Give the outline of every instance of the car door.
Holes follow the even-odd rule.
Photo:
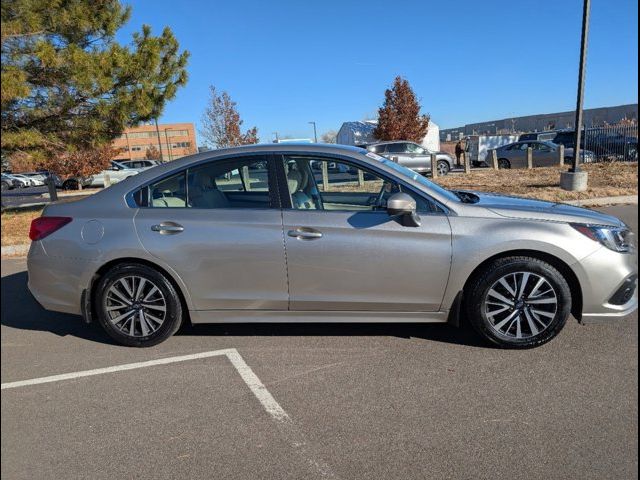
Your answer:
[[[549,145],[545,143],[541,142],[532,142],[533,154],[533,162],[535,167],[545,167],[552,166],[559,163],[557,157],[556,150]]]
[[[186,284],[196,310],[286,310],[288,306],[287,278],[284,251],[281,213],[267,157],[254,155],[205,162],[152,183],[138,193],[142,205],[135,217],[135,226],[142,244],[147,251],[174,269]]]
[[[529,143],[525,142],[519,142],[509,147],[508,156],[512,168],[526,168],[527,164],[526,154]]]
[[[421,159],[417,158],[415,154],[410,151],[409,143],[405,142],[399,142],[387,144],[387,156],[401,165],[413,169],[419,169],[424,163]]]
[[[449,275],[451,260],[451,231],[447,215],[433,203],[401,183],[348,160],[300,155],[289,155],[282,158],[279,165],[290,189],[281,197],[289,282],[290,310],[303,311],[385,311],[430,312],[439,310]],[[385,207],[387,198],[396,191],[404,191],[416,198],[423,225],[417,227],[405,227],[387,214]],[[309,168],[309,162],[346,164],[349,168],[349,176],[329,173],[327,185],[323,183],[322,174]]]

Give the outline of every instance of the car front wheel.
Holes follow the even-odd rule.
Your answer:
[[[547,262],[531,257],[509,257],[495,260],[480,272],[469,282],[472,286],[466,298],[467,315],[471,324],[480,335],[499,346],[509,348],[530,348],[544,344],[556,336],[564,326],[571,311],[571,295],[568,283],[559,271]]]
[[[509,169],[511,168],[511,164],[509,160],[502,158],[498,160],[498,168],[501,169]]]
[[[443,160],[439,160],[441,161],[437,161],[437,167],[438,175],[443,176],[447,175],[448,174],[450,170],[450,166],[448,162]]]
[[[160,343],[174,334],[179,328],[182,322],[183,312],[179,296],[171,282],[161,273],[148,266],[140,264],[123,264],[113,268],[101,277],[95,289],[94,306],[100,324],[111,337],[122,345],[138,347],[149,347]]]

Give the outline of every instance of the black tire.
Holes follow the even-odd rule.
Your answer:
[[[93,301],[93,307],[99,322],[109,336],[121,345],[136,347],[149,347],[159,344],[173,335],[181,326],[183,319],[183,310],[179,295],[171,282],[162,274],[156,270],[146,265],[132,263],[118,265],[111,269],[100,278],[94,290]],[[117,282],[123,278],[133,276],[143,278],[155,285],[164,297],[166,310],[163,323],[152,334],[133,336],[123,333],[111,320],[111,314],[106,310],[108,290]]]
[[[10,189],[10,186],[8,182],[2,181],[1,184],[1,191],[6,191]]]
[[[438,175],[443,176],[447,175],[450,172],[451,168],[450,164],[446,161],[442,160],[438,161],[437,160],[437,165]]]
[[[67,179],[63,184],[62,186],[63,190],[78,190],[79,188],[79,182],[75,179]]]
[[[530,348],[539,346],[549,341],[557,335],[563,328],[571,311],[572,302],[570,288],[566,280],[558,270],[551,265],[539,259],[523,256],[496,259],[471,278],[469,282],[470,288],[465,294],[465,302],[467,318],[473,327],[482,337],[503,348]],[[520,274],[527,273],[532,274],[538,278],[543,278],[554,291],[557,303],[554,315],[545,328],[535,335],[532,331],[526,332],[530,335],[525,338],[516,338],[511,330],[510,335],[500,333],[488,318],[485,306],[485,301],[489,296],[489,291],[506,275]],[[528,327],[524,314],[514,317],[522,321],[523,329]],[[509,316],[509,311],[503,314]],[[512,307],[512,311],[517,309]]]
[[[511,164],[509,160],[504,158],[500,158],[502,159],[498,159],[498,168],[501,169],[509,169],[511,168]]]

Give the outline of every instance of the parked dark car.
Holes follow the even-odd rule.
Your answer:
[[[558,145],[552,142],[540,141],[519,141],[496,149],[499,169],[514,168],[527,168],[527,153],[528,147],[532,149],[534,167],[545,167],[558,165],[559,161]],[[593,152],[586,150],[582,150],[581,155],[582,161],[587,163],[595,161]],[[572,160],[574,154],[572,148],[565,148],[564,159],[568,161]]]

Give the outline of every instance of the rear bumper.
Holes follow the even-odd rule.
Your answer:
[[[40,305],[47,310],[78,315],[82,314],[81,303],[83,279],[86,271],[91,262],[76,258],[56,257],[48,256],[41,241],[32,242],[27,259],[28,275],[28,289]]]

